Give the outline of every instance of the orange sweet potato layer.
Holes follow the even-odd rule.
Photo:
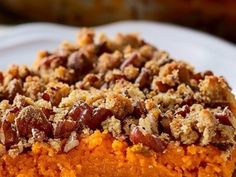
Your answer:
[[[236,151],[233,151],[232,156],[226,162],[223,158],[219,150],[213,147],[202,147],[194,145],[189,146],[186,148],[171,144],[169,144],[165,152],[161,154],[154,153],[153,151],[136,152],[135,147],[128,147],[127,143],[115,140],[107,133],[101,133],[97,131],[88,137],[80,139],[80,145],[67,153],[57,153],[47,144],[34,144],[32,151],[19,155],[13,159],[8,155],[3,156],[0,161],[0,176],[8,177],[12,176],[23,177],[27,176],[34,177],[38,176],[59,177],[73,177],[77,176],[86,177],[154,177],[179,177],[183,176],[190,177],[196,176],[203,177],[216,177],[220,176],[225,177],[231,177],[234,169],[234,164],[236,161]]]

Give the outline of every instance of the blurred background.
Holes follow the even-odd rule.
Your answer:
[[[151,20],[176,24],[204,31],[225,39],[236,44],[236,0],[0,0],[0,25],[10,25],[19,24],[27,22],[40,22],[44,21],[77,26],[91,26],[105,24],[111,22],[123,20]]]

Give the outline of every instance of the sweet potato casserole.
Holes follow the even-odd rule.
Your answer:
[[[40,51],[32,67],[12,65],[7,71],[0,73],[0,112],[1,116],[0,127],[0,176],[35,177],[41,176],[84,177],[223,177],[232,177],[235,168],[236,158],[235,142],[236,124],[236,107],[235,96],[231,93],[231,89],[223,77],[215,76],[211,71],[201,72],[196,72],[193,67],[182,61],[175,60],[169,56],[167,52],[160,50],[133,34],[118,34],[113,40],[103,35],[95,38],[94,31],[87,29],[82,29],[79,34],[76,43],[64,42],[54,52]]]

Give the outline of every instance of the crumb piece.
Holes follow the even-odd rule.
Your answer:
[[[105,106],[106,108],[111,110],[117,119],[122,119],[127,115],[133,112],[133,108],[132,103],[128,98],[119,94],[109,93],[111,92],[109,92],[106,97],[106,101]]]
[[[121,133],[121,121],[117,119],[113,116],[112,117],[102,122],[102,126],[104,130],[108,130],[108,132],[111,132],[114,137],[118,137]]]
[[[97,67],[100,72],[104,72],[108,70],[112,69],[119,66],[121,61],[122,55],[120,52],[116,51],[112,54],[105,53],[98,58],[98,62]]]

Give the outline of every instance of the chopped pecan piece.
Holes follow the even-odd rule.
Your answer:
[[[204,78],[206,76],[210,76],[214,75],[212,71],[208,70],[203,73]]]
[[[4,77],[3,72],[0,71],[0,82],[1,84],[4,80]]]
[[[50,95],[48,93],[44,92],[42,95],[42,98],[46,101],[50,101]]]
[[[42,61],[41,61],[39,66],[45,68],[52,67],[50,68],[55,68],[61,65],[63,65],[64,66],[67,59],[65,56],[62,56],[53,54],[53,55],[46,56]]]
[[[85,125],[89,127],[89,128],[94,130],[95,129],[99,127],[103,121],[107,119],[108,117],[112,116],[112,112],[108,109],[104,108],[94,108],[85,103],[84,103],[79,106],[75,106],[69,113],[68,115],[74,120],[76,120],[80,121]]]
[[[136,103],[134,107],[133,113],[132,113],[134,117],[139,118],[143,115],[147,113],[147,110],[146,110],[144,102],[139,101],[137,102]]]
[[[173,59],[168,58],[164,58],[160,60],[159,59],[158,65],[161,67],[165,65],[174,61]]]
[[[149,88],[151,83],[151,77],[147,69],[143,68],[142,69],[138,77],[136,78],[135,83],[138,83],[140,88]]]
[[[124,61],[121,65],[120,68],[122,71],[126,66],[131,65],[132,65],[136,67],[140,66],[141,63],[140,62],[138,58],[138,54],[136,53],[132,53],[134,54],[130,54],[132,55],[130,56],[126,59]]]
[[[13,107],[8,111],[11,113],[15,113],[19,112],[20,109],[17,107]]]
[[[219,122],[225,125],[232,125],[230,121],[230,118],[231,114],[230,116],[229,111],[222,111],[224,112],[217,113],[215,114],[215,118],[219,120]]]
[[[108,48],[107,43],[108,42],[103,42],[99,44],[96,46],[96,55],[99,56],[103,54],[104,53],[111,53],[112,51],[112,50]]]
[[[16,124],[16,128],[18,132],[19,136],[24,137],[31,137],[32,135],[32,129],[34,128],[39,130],[45,132],[46,135],[49,136],[52,134],[52,127],[51,123],[47,120],[47,118],[44,113],[40,109],[33,106],[28,106],[24,108],[23,108],[18,115],[15,122]]]
[[[3,120],[0,125],[0,139],[1,143],[7,146],[9,146],[15,144],[17,141],[17,134],[16,132],[12,127],[11,123],[5,120]]]
[[[62,121],[58,121],[55,125],[54,127],[54,131],[53,133],[55,138],[66,138],[70,136],[71,132],[75,130],[77,127],[77,122],[72,120],[60,120]]]
[[[168,90],[172,87],[167,84],[162,83],[162,81],[157,81],[156,83],[157,87],[160,92],[164,92],[164,93],[168,91]]]
[[[133,144],[137,144],[140,143],[146,146],[147,146],[152,149],[156,152],[160,152],[159,153],[164,151],[167,145],[164,141],[153,135],[146,133],[145,135],[140,129],[139,131],[139,127],[135,127],[131,132],[130,135],[130,139]]]
[[[46,117],[49,118],[50,116],[55,114],[52,109],[44,108],[42,108],[42,110]]]
[[[102,122],[113,115],[111,111],[109,109],[103,108],[97,108],[93,109],[92,119],[84,119],[83,121],[87,126],[88,124],[89,128],[93,129],[93,130],[100,126]]]
[[[68,152],[72,149],[79,145],[79,143],[78,136],[76,132],[72,132],[70,136],[66,142],[63,149],[65,149],[62,151],[67,152]]]
[[[198,83],[201,79],[202,80],[206,77],[204,76],[209,76],[214,75],[212,71],[208,70],[203,73],[199,72],[192,75],[192,78],[196,80]]]
[[[228,106],[230,106],[230,105],[229,101],[225,100],[211,100],[210,102],[206,103],[205,102],[206,107],[215,108],[219,107],[224,108]]]
[[[80,121],[85,125],[89,127],[92,126],[93,122],[92,120],[93,108],[90,106],[86,104],[83,104],[80,108],[81,112],[78,118],[79,118]]]
[[[79,105],[74,105],[73,107],[68,114],[68,116],[72,118],[73,120],[78,121],[80,118],[83,111],[86,110],[88,111],[89,109],[89,112],[92,112],[92,107],[91,107],[87,104],[85,103],[83,103]]]
[[[73,53],[68,57],[67,66],[67,67],[73,69],[79,74],[83,74],[87,72],[91,69],[92,69],[92,65],[89,61],[86,55],[81,51],[77,51]]]

